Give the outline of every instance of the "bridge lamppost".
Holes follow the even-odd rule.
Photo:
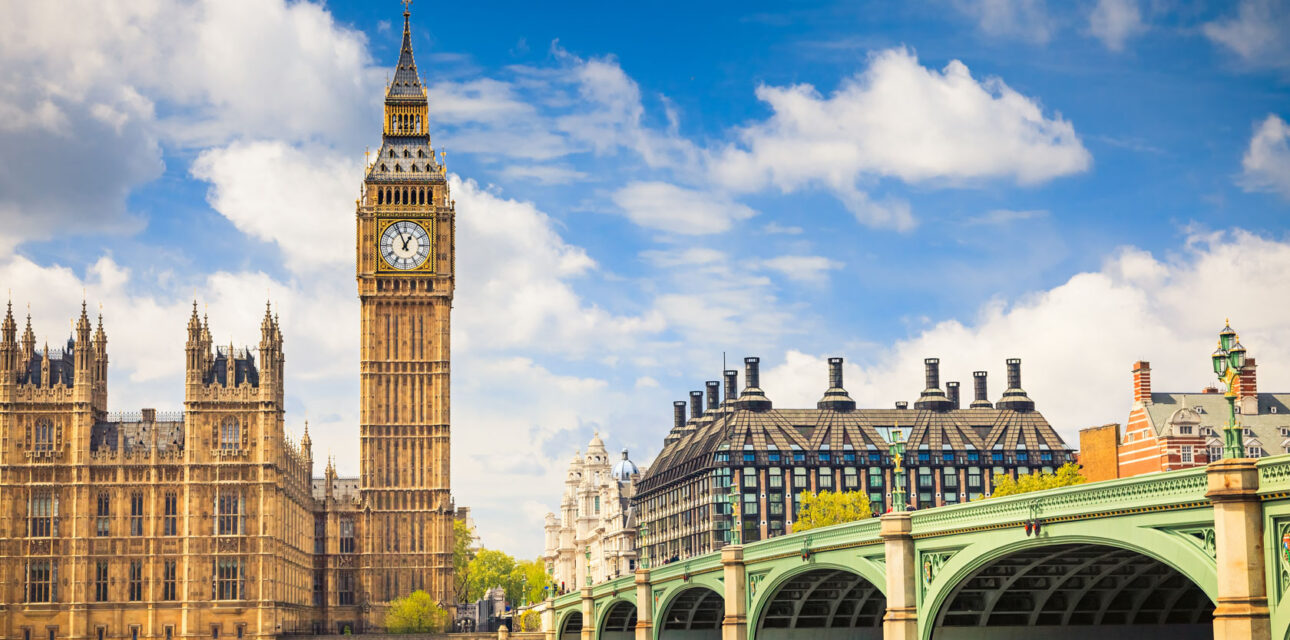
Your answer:
[[[640,568],[649,569],[649,549],[647,544],[649,529],[648,523],[643,523],[638,527],[639,537],[639,546],[641,551],[639,563]]]
[[[738,484],[732,480],[728,494],[731,513],[731,544],[737,545],[741,543],[741,524],[739,518],[739,503],[738,499],[740,494]]]
[[[592,586],[593,582],[591,564],[591,554],[589,545],[584,547],[586,567],[586,586]]]
[[[1241,370],[1246,365],[1246,350],[1239,342],[1239,338],[1236,333],[1230,326],[1230,319],[1219,334],[1219,347],[1211,356],[1216,375],[1226,386],[1225,396],[1229,405],[1229,420],[1224,429],[1224,458],[1232,459],[1245,457],[1245,449],[1242,430],[1237,423],[1235,408],[1237,392],[1236,388]]]
[[[905,449],[905,442],[898,426],[891,434],[891,443],[889,447],[889,453],[894,463],[894,485],[891,492],[892,496],[892,511],[897,513],[906,511],[906,497],[903,461]]]

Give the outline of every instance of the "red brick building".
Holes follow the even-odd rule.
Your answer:
[[[1195,392],[1157,392],[1152,389],[1150,364],[1144,360],[1133,364],[1133,403],[1126,426],[1109,425],[1082,430],[1080,435],[1081,453],[1085,476],[1094,481],[1199,466],[1222,457],[1222,430],[1228,418],[1227,399],[1222,391],[1214,387]],[[1257,389],[1256,361],[1250,357],[1237,382],[1237,417],[1245,432],[1246,456],[1253,457],[1290,452],[1290,394],[1259,393]]]

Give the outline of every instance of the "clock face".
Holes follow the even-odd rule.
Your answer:
[[[404,220],[389,225],[382,234],[380,242],[380,250],[382,258],[392,268],[403,270],[415,269],[423,265],[429,256],[431,249],[431,238],[425,229],[418,223]]]

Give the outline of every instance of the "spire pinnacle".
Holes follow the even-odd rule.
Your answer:
[[[393,79],[389,86],[387,93],[387,98],[413,98],[424,99],[425,93],[418,76],[411,43],[410,26],[410,1],[404,3],[405,9],[403,16],[405,21],[399,59]]]

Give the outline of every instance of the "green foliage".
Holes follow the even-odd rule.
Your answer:
[[[524,612],[520,617],[520,629],[525,632],[541,631],[541,616],[538,611],[531,609]]]
[[[873,516],[869,498],[865,493],[853,491],[835,492],[826,490],[815,493],[803,492],[797,497],[798,509],[792,529],[794,533],[827,526],[869,518]]]
[[[1020,476],[1016,479],[1006,474],[996,474],[993,478],[993,489],[990,497],[999,497],[1075,485],[1087,482],[1077,465],[1073,463],[1067,463],[1052,473],[1046,473],[1038,472]]]
[[[393,601],[385,615],[385,625],[390,633],[436,633],[445,631],[448,627],[449,613],[435,603],[429,594],[419,589],[411,594]]]
[[[473,528],[469,527],[464,520],[454,519],[453,524],[453,538],[454,594],[457,602],[472,602],[476,599],[467,599],[468,593],[470,569],[470,563],[475,554],[471,548],[475,533]]]
[[[494,587],[501,587],[505,589],[516,566],[514,558],[501,551],[485,549],[480,549],[469,562],[467,595],[466,602],[473,602],[481,599],[488,590]],[[508,601],[511,591],[507,589]]]

